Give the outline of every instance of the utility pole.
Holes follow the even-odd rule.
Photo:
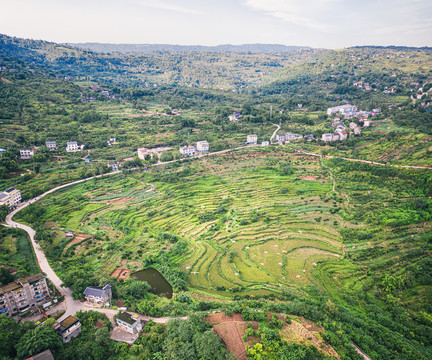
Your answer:
[[[270,105],[270,122],[272,119],[272,105]]]

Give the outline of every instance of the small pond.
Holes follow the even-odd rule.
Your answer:
[[[152,287],[155,294],[164,296],[168,298],[172,298],[173,294],[173,290],[171,285],[169,283],[163,276],[160,272],[153,268],[146,268],[148,269],[138,271],[130,275],[142,281],[145,281]]]

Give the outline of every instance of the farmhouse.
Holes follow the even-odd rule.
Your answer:
[[[356,135],[360,135],[361,134],[361,130],[360,127],[355,127],[354,130],[354,134]]]
[[[246,143],[249,144],[257,144],[257,135],[253,134],[254,135],[247,135],[247,139]]]
[[[347,132],[345,131],[343,131],[339,133],[339,140],[340,140],[342,141],[347,139]]]
[[[125,312],[121,312],[115,319],[118,326],[122,329],[132,334],[134,334],[138,333],[142,331],[142,325],[139,316],[130,314],[130,313]]]
[[[23,159],[29,159],[33,158],[34,155],[36,150],[33,146],[32,148],[26,148],[20,149],[20,158]]]
[[[332,134],[330,133],[324,133],[326,134],[322,134],[322,136],[321,140],[325,142],[331,142],[332,140]]]
[[[79,144],[75,141],[71,141],[73,142],[67,142],[66,151],[67,152],[78,152],[83,150],[85,146],[86,145],[77,145]]]
[[[50,293],[44,276],[40,273],[24,277],[6,285],[0,287],[0,314],[13,315],[41,305],[44,301],[50,297]]]
[[[303,138],[303,135],[291,133],[292,132],[287,132],[289,133],[281,134],[276,136],[276,141],[280,143],[281,142],[286,142]]]
[[[51,151],[55,151],[59,149],[58,148],[55,141],[47,141],[45,144],[47,148]]]
[[[263,141],[261,145],[263,147],[269,146],[270,142],[269,144],[269,141]]]
[[[119,166],[120,166],[119,162],[113,162],[115,163],[110,163],[109,162],[108,167],[112,169],[112,171],[117,171],[119,170]]]
[[[111,146],[117,144],[116,139],[115,137],[110,137],[107,141],[108,146]]]
[[[7,151],[7,149],[1,148],[0,149],[0,157],[1,157],[3,153]]]
[[[346,116],[353,116],[357,111],[357,107],[349,104],[345,104],[347,105],[344,105],[333,107],[327,109],[327,115],[338,114],[340,114]]]
[[[87,301],[94,303],[102,304],[106,305],[107,303],[109,306],[109,303],[112,298],[112,292],[111,287],[110,285],[106,285],[102,288],[91,286],[87,287],[84,292],[85,297]]]
[[[349,125],[350,129],[355,129],[358,125],[356,123],[352,122],[351,121]]]
[[[196,151],[196,147],[191,145],[188,146],[180,147],[179,151],[182,156],[191,156],[195,155]]]
[[[26,359],[27,360],[55,360],[52,354],[52,353],[49,349],[42,352],[32,356],[31,357]]]
[[[72,338],[76,338],[79,334],[81,331],[81,324],[79,320],[75,317],[73,316],[68,316],[68,317],[59,323],[57,323],[57,322],[53,324],[53,328],[61,335],[63,343],[68,343]]]
[[[206,141],[198,141],[196,145],[196,148],[198,152],[208,152],[209,150],[209,143]]]
[[[20,191],[18,190],[14,187],[13,187],[1,193],[0,194],[0,205],[5,205],[11,207],[16,205],[20,203],[22,199]]]

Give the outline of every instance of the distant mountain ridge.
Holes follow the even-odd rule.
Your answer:
[[[289,46],[278,44],[250,44],[236,45],[226,44],[214,46],[194,45],[183,45],[161,44],[124,44],[102,43],[68,43],[65,45],[76,47],[83,49],[89,49],[95,51],[109,53],[109,52],[130,53],[143,53],[155,51],[166,51],[181,52],[185,51],[208,52],[224,52],[247,53],[266,53],[287,52],[305,49],[312,49],[311,47],[303,46]]]

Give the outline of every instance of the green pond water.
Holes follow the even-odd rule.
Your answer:
[[[138,271],[130,275],[140,280],[147,282],[152,288],[155,294],[164,296],[168,298],[172,298],[173,292],[172,286],[169,283],[163,276],[160,272],[153,268],[146,268],[148,269]]]

